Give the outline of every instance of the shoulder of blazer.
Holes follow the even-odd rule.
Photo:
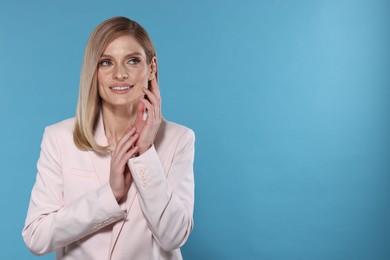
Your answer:
[[[158,151],[163,147],[170,149],[175,149],[181,142],[181,146],[182,145],[194,143],[195,139],[195,135],[193,131],[189,128],[179,124],[163,120],[158,133],[155,140],[155,144]]]
[[[173,134],[176,136],[180,136],[188,132],[192,134],[193,134],[193,130],[185,126],[181,125],[177,123],[171,122],[164,119],[161,124],[159,132],[163,132],[165,134]]]
[[[45,130],[45,135],[51,136],[51,138],[54,138],[58,140],[73,140],[73,134],[75,122],[75,118],[70,118],[46,127]]]
[[[64,132],[73,134],[73,132],[75,124],[75,118],[70,118],[48,126],[45,128],[48,128],[53,131],[60,133],[62,133]]]

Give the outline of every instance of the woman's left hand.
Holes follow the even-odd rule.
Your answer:
[[[140,155],[149,149],[153,145],[155,138],[160,126],[162,120],[161,107],[161,99],[157,81],[156,78],[151,80],[151,90],[144,88],[143,90],[148,99],[148,100],[143,97],[140,98],[137,109],[137,115],[134,126],[135,126],[139,135],[136,145],[138,147],[139,155]],[[147,117],[144,121],[144,115],[145,107],[147,112]]]

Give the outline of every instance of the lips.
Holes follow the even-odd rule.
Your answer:
[[[117,91],[123,91],[128,89],[131,87],[125,86],[116,86],[118,87],[113,87],[110,89]]]
[[[134,85],[124,84],[118,85],[120,84],[117,84],[113,85],[109,87],[113,92],[118,93],[122,93],[120,94],[127,93],[133,86]]]

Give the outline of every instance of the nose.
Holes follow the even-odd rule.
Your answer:
[[[124,80],[128,78],[129,76],[125,66],[123,65],[117,65],[116,67],[113,75],[115,79],[120,80]]]

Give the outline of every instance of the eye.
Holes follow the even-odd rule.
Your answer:
[[[112,64],[113,63],[109,60],[102,60],[99,62],[99,66],[108,67],[106,66],[111,66]]]
[[[138,58],[132,58],[130,59],[129,59],[128,63],[134,65],[138,64],[140,61]]]

